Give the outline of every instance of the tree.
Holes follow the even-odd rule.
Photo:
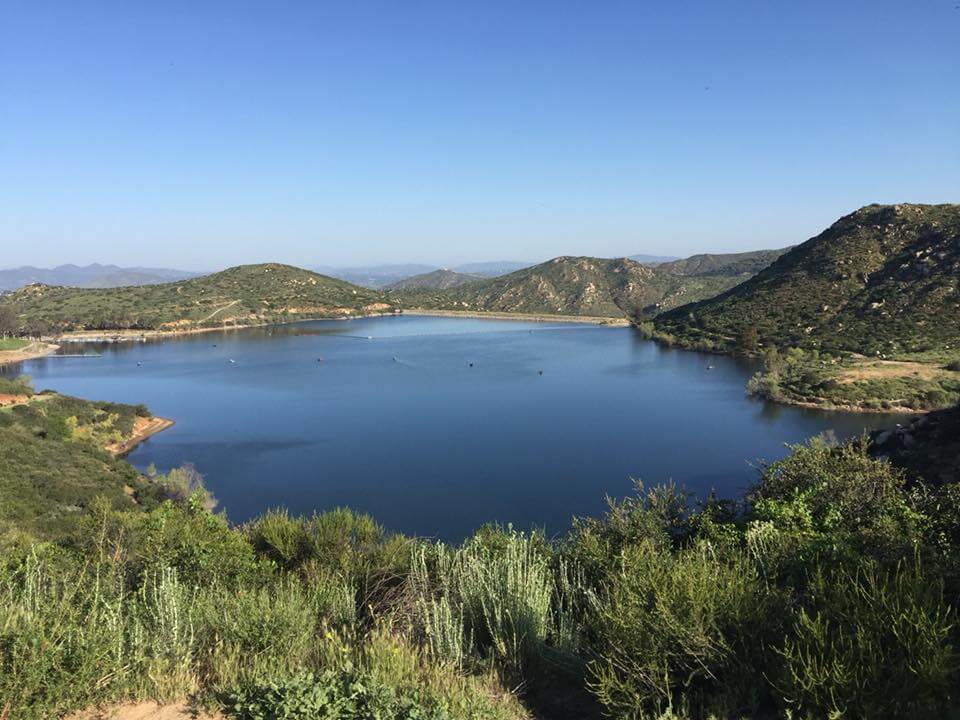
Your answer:
[[[18,316],[13,308],[8,305],[0,305],[0,337],[6,337],[15,334],[19,326]]]
[[[738,335],[737,342],[738,349],[742,352],[750,354],[756,352],[758,345],[758,333],[756,327],[752,325],[748,325],[743,327]]]
[[[23,329],[23,333],[28,337],[35,338],[39,340],[45,335],[49,335],[51,332],[51,326],[45,321],[41,319],[32,319],[27,322]]]

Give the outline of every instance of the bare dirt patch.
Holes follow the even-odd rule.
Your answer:
[[[121,456],[126,454],[149,437],[170,427],[175,423],[168,419],[157,417],[147,418],[139,417],[134,420],[133,432],[129,438],[121,442],[107,445],[105,449],[114,455]]]
[[[159,705],[153,702],[144,702],[114,706],[107,708],[86,710],[66,716],[63,720],[224,720],[224,716],[219,713],[212,714],[194,711],[186,705],[181,703],[168,705]]]
[[[860,363],[853,367],[843,369],[837,376],[838,381],[844,383],[851,383],[866,380],[876,380],[893,379],[901,377],[915,377],[925,380],[935,380],[944,375],[943,369],[933,364],[905,361],[895,361],[873,360]]]
[[[27,360],[51,354],[57,350],[59,346],[54,344],[42,342],[33,342],[22,348],[16,350],[0,351],[0,365],[18,363]]]

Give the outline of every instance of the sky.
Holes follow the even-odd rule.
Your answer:
[[[279,261],[305,266],[415,262],[440,265],[499,259],[536,261],[559,255],[683,255],[786,246],[815,235],[839,217],[869,202],[960,202],[960,0],[766,2],[412,0],[119,2],[4,0],[0,8],[0,267],[96,262],[209,270],[247,262]]]

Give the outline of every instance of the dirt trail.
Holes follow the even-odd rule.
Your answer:
[[[199,321],[199,323],[203,323],[208,321],[221,312],[235,305],[241,301],[239,300],[235,300],[217,309]]]
[[[224,720],[224,716],[219,713],[211,714],[200,712],[196,713],[184,704],[161,705],[151,702],[127,704],[106,708],[83,711],[66,716],[63,720]]]

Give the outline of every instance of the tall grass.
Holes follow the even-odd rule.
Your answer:
[[[527,665],[541,654],[545,642],[571,636],[570,621],[555,602],[556,577],[542,538],[508,530],[491,539],[484,536],[471,537],[459,549],[440,544],[417,548],[411,580],[416,599],[415,628],[436,657],[460,667],[483,660],[491,660],[498,666],[521,677]]]
[[[21,561],[0,565],[0,696],[15,709],[15,717],[35,720],[103,702],[149,699],[164,701],[193,697],[233,707],[237,717],[254,717],[276,697],[292,705],[321,697],[338,698],[339,718],[463,717],[515,720],[526,716],[514,698],[500,687],[489,672],[465,673],[410,640],[402,605],[396,604],[394,613],[379,613],[373,626],[358,615],[357,592],[345,573],[312,568],[303,574],[283,573],[267,578],[255,573],[239,586],[231,579],[212,575],[208,584],[185,580],[177,567],[131,561],[132,553],[118,551],[116,537],[107,532],[92,541],[102,550],[80,565],[70,553],[48,545],[34,545]],[[153,549],[158,556],[170,557],[161,547]],[[262,717],[280,717],[267,708]],[[185,567],[197,567],[191,554]]]

